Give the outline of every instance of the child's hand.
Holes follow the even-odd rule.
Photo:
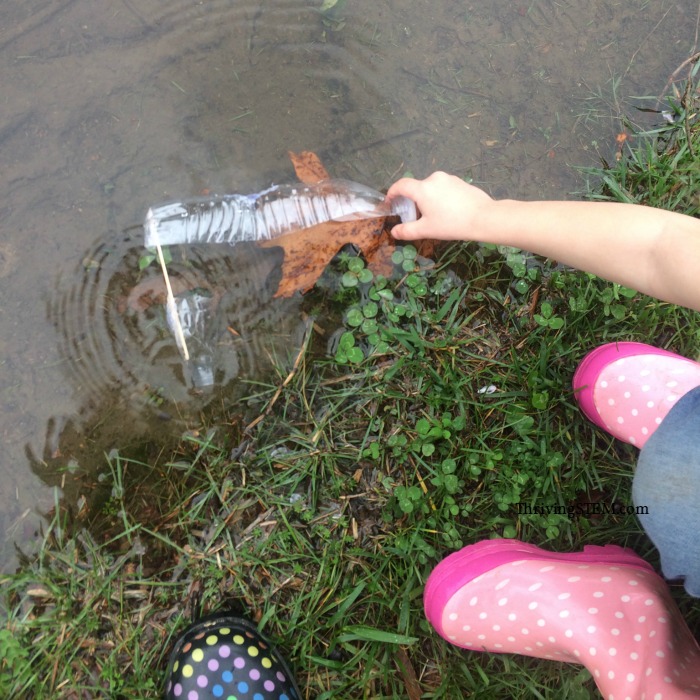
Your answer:
[[[467,183],[457,177],[437,171],[424,180],[405,178],[399,180],[390,187],[387,193],[388,201],[400,194],[414,201],[420,213],[418,221],[396,225],[391,232],[395,238],[406,240],[428,239],[457,240],[483,240],[488,237],[485,231],[479,231],[478,214],[484,208],[493,203],[491,197],[478,188]]]

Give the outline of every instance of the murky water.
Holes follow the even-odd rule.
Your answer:
[[[265,373],[271,357],[294,353],[303,325],[298,302],[273,299],[280,254],[248,248],[196,250],[174,264],[187,285],[208,290],[217,308],[210,341],[216,348],[217,391],[200,391],[164,328],[162,305],[149,302],[149,282],[158,271],[138,272],[142,219],[149,205],[208,192],[253,192],[295,178],[286,151],[309,149],[319,154],[331,174],[383,189],[407,170],[421,177],[438,168],[472,177],[498,196],[563,197],[581,185],[571,167],[593,160],[597,142],[608,155],[617,128],[611,117],[619,108],[634,116],[630,95],[656,95],[696,43],[698,0],[530,0],[465,2],[461,0],[340,0],[329,13],[319,12],[323,0],[173,0],[24,0],[0,5],[0,298],[0,478],[0,526],[7,536],[1,563],[10,567],[15,543],[25,548],[70,469],[89,475],[103,451],[147,439],[157,445],[195,421],[207,404],[231,401],[242,394],[242,381]]]

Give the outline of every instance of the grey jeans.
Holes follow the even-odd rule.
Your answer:
[[[667,579],[684,578],[685,588],[691,596],[700,597],[700,386],[683,396],[667,415],[642,448],[633,482],[632,496],[637,512],[646,511],[638,517],[644,529],[660,553],[662,572]]]

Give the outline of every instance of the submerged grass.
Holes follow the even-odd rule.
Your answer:
[[[184,436],[177,452],[164,461],[135,460],[115,452],[106,458],[101,508],[75,514],[58,502],[38,555],[1,581],[7,618],[0,635],[0,694],[14,698],[160,698],[166,661],[172,641],[194,616],[225,607],[253,618],[290,660],[307,698],[594,698],[598,695],[589,673],[580,667],[518,657],[464,652],[443,642],[431,630],[422,613],[422,589],[430,570],[450,551],[487,537],[518,537],[562,552],[610,542],[631,546],[656,565],[656,554],[632,515],[604,512],[613,504],[629,505],[634,451],[594,429],[577,411],[569,383],[577,362],[594,344],[622,338],[653,342],[695,358],[700,350],[698,315],[517,251],[468,246],[452,248],[437,267],[406,245],[394,255],[394,275],[375,276],[357,256],[341,255],[306,304],[316,320],[307,344],[271,384],[251,386],[249,398],[222,420]],[[677,119],[654,133],[630,138],[620,160],[595,172],[603,187],[590,195],[696,212],[699,137],[693,89],[671,107]],[[700,628],[700,614],[678,586],[673,592],[696,633]],[[342,320],[328,320],[328,300],[344,312]],[[533,506],[551,506],[548,515]]]

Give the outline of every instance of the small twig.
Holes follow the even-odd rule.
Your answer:
[[[394,660],[398,668],[403,680],[409,700],[420,700],[422,697],[422,691],[416,674],[412,664],[404,648],[399,646],[394,654]]]
[[[657,106],[663,99],[665,97],[670,86],[679,72],[688,65],[696,62],[700,57],[700,52],[696,52],[685,60],[672,72],[661,93],[657,99]]]
[[[467,88],[451,86],[443,83],[439,83],[432,80],[431,79],[411,71],[406,68],[401,68],[405,73],[417,79],[439,88],[445,89],[450,91],[478,96],[487,99],[491,99],[491,96],[481,92]]]
[[[626,70],[622,75],[622,79],[628,74],[634,62],[636,57],[642,48],[646,45],[646,41],[653,35],[668,15],[672,8],[670,6],[667,11],[663,15],[656,24],[639,45],[636,51],[632,55],[629,62]]]
[[[159,261],[163,274],[167,292],[166,307],[174,327],[173,329],[178,346],[181,350],[185,361],[189,360],[189,354],[182,326],[180,320],[176,304],[162,250],[160,244],[156,242],[156,248]]]
[[[398,140],[407,138],[416,134],[424,132],[423,128],[419,127],[379,139],[354,149],[351,153],[358,153],[366,150],[375,149],[381,146],[387,145]]]
[[[240,535],[240,540],[235,547],[236,550],[240,549],[245,542],[252,536],[251,533],[257,528],[263,528],[271,525],[275,526],[278,522],[275,520],[269,520],[270,516],[274,513],[276,507],[271,507],[257,516],[254,521],[250,523]]]
[[[418,466],[411,459],[411,463],[414,469],[416,476],[423,491],[425,496],[427,496],[432,510],[435,511],[436,507],[432,499],[429,494],[429,491],[418,469]]]
[[[171,321],[176,342],[184,357],[185,361],[189,360],[189,355],[182,325],[180,320],[165,261],[160,243],[158,237],[158,229],[157,222],[150,209],[149,210],[146,223],[148,227],[151,238],[155,243],[157,255],[162,271],[166,287],[167,294],[166,301],[166,317]]]

